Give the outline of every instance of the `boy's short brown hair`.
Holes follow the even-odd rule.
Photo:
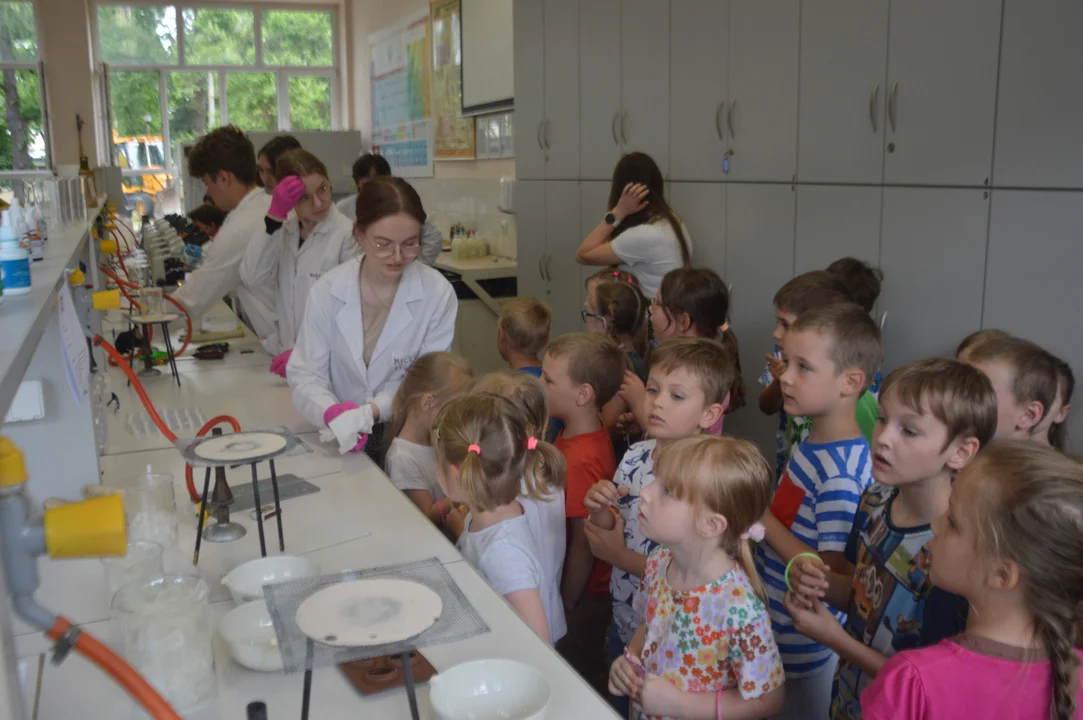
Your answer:
[[[552,341],[546,349],[546,353],[556,358],[563,357],[568,358],[568,371],[571,381],[576,384],[587,384],[593,388],[595,404],[599,410],[617,394],[622,383],[627,361],[626,355],[612,339],[604,335],[593,333],[580,332],[563,335]]]
[[[671,372],[678,369],[685,369],[699,380],[708,404],[722,404],[730,393],[738,373],[737,365],[734,355],[720,343],[714,340],[699,337],[691,338],[676,338],[661,344],[650,355],[650,370],[658,369],[664,372]]]
[[[948,437],[946,445],[961,437],[976,437],[982,448],[992,441],[997,425],[997,397],[989,379],[985,374],[973,367],[957,360],[945,358],[929,358],[911,362],[896,369],[884,380],[880,393],[881,403],[888,394],[916,412],[933,416],[947,427]]]
[[[816,270],[796,276],[783,285],[776,293],[773,300],[775,307],[783,311],[799,316],[811,310],[838,304],[853,303],[854,300],[847,286],[839,276],[825,270]]]
[[[511,347],[517,351],[528,355],[537,356],[544,350],[549,340],[551,320],[551,312],[547,303],[531,297],[520,297],[511,300],[505,305],[498,321],[498,325]]]
[[[199,139],[188,154],[188,170],[190,176],[201,180],[208,175],[214,178],[222,171],[230,172],[244,185],[255,185],[258,177],[258,169],[254,147],[247,135],[234,125],[227,125],[211,131]]]
[[[865,310],[852,302],[827,306],[809,311],[799,316],[790,328],[790,332],[816,331],[830,336],[830,356],[837,372],[852,368],[861,369],[865,376],[866,390],[883,360],[883,351],[880,331],[876,324]]]

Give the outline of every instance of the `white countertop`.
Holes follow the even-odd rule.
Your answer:
[[[167,374],[147,381],[147,392],[159,406],[200,407],[206,418],[225,412],[236,416],[243,428],[282,424],[306,432],[301,438],[314,452],[275,461],[278,474],[293,473],[320,487],[320,492],[282,502],[286,553],[306,555],[318,561],[324,574],[437,557],[490,628],[490,632],[462,641],[421,650],[439,671],[470,660],[496,657],[524,661],[544,673],[554,689],[548,717],[562,719],[615,717],[604,700],[595,694],[552,649],[535,636],[503,599],[463,560],[457,550],[363,454],[340,456],[335,449],[319,444],[317,435],[294,410],[285,381],[267,372],[268,357],[264,353],[257,364],[250,355],[233,357],[237,364],[215,366],[213,361],[193,361],[185,370],[179,391]],[[219,579],[234,566],[259,556],[257,528],[246,511],[232,516],[249,531],[243,539],[229,544],[202,543],[199,568],[191,567],[197,517],[184,486],[184,465],[179,454],[159,435],[133,436],[124,426],[125,414],[143,411],[134,391],[126,387],[120,371],[113,367],[108,376],[121,401],[121,412],[110,420],[109,452],[100,460],[106,484],[143,472],[147,465],[173,475],[178,508],[179,540],[165,555],[166,571],[200,573],[211,587],[210,610],[214,623],[234,606]],[[72,653],[59,667],[46,661],[41,679],[38,719],[125,719],[139,716],[131,699],[91,663]],[[250,672],[233,662],[222,640],[215,638],[217,686],[211,702],[188,718],[227,720],[242,718],[249,701],[264,700],[273,719],[299,717],[303,676]],[[41,562],[42,587],[38,599],[109,643],[114,636],[101,562],[92,560]],[[365,698],[358,694],[335,667],[314,671],[311,718],[320,719],[369,717],[383,720],[410,717],[403,689]],[[49,646],[39,633],[17,623],[16,652],[28,675],[22,689],[30,707],[36,685],[38,658]],[[421,717],[434,718],[426,684],[420,685],[418,695]],[[269,553],[277,555],[277,527],[273,519],[264,524]],[[251,482],[249,468],[228,469],[231,486]],[[203,472],[195,471],[197,491],[202,489]],[[259,478],[270,476],[266,464],[260,465]]]
[[[435,267],[479,280],[513,277],[517,275],[517,262],[513,259],[501,258],[494,256],[488,256],[480,258],[460,259],[453,258],[450,252],[442,252],[434,263]]]

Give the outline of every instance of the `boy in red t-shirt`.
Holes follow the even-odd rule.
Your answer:
[[[619,390],[625,367],[625,355],[611,338],[599,334],[575,333],[559,337],[548,346],[542,363],[542,380],[547,392],[550,414],[565,424],[554,444],[565,456],[567,464],[565,488],[568,537],[561,591],[569,630],[556,648],[576,670],[601,693],[605,691],[607,680],[606,635],[610,614],[609,585],[611,566],[594,558],[586,536],[585,525],[589,513],[584,503],[587,492],[598,480],[612,478],[617,468],[611,437],[601,421],[601,409]]]

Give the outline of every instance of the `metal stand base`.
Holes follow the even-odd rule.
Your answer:
[[[160,376],[161,372],[158,368],[154,367],[148,367],[138,371],[137,375],[140,377],[145,377]]]
[[[233,522],[226,523],[217,523],[213,525],[207,526],[203,532],[203,537],[204,541],[216,543],[224,543],[238,540],[246,535],[246,529],[240,524]]]
[[[201,499],[195,546],[193,557],[193,566],[198,564],[201,541],[205,539],[210,542],[225,542],[238,538],[216,539],[209,536],[218,528],[224,524],[218,524],[206,528],[204,527],[207,516],[208,498],[210,490],[211,467],[207,467],[204,485]],[[257,510],[256,517],[260,546],[261,557],[267,557],[266,544],[264,530],[264,519],[261,511],[257,472],[258,462],[252,462],[251,467],[253,495]],[[285,548],[280,495],[275,468],[274,460],[269,460],[273,492],[275,503],[275,511],[280,551],[284,552]],[[238,526],[243,535],[244,528]],[[230,522],[227,526],[236,524]]]

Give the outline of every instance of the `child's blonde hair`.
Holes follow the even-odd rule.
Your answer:
[[[564,487],[566,466],[564,456],[551,445],[543,442],[547,436],[549,415],[546,394],[544,388],[539,380],[527,374],[511,371],[492,372],[476,380],[471,389],[471,393],[492,393],[508,399],[517,407],[524,422],[527,435],[538,440],[538,445],[527,460],[524,475],[527,496],[537,500],[544,500]]]
[[[551,310],[547,303],[531,297],[518,297],[506,303],[498,321],[498,326],[502,330],[507,341],[516,351],[533,356],[539,355],[548,343],[551,324]]]
[[[412,405],[424,395],[432,395],[440,404],[467,391],[474,378],[474,372],[468,361],[460,356],[446,352],[433,352],[418,357],[407,371],[395,394],[393,401],[391,430],[387,435],[386,443],[390,444],[401,432]]]
[[[1076,691],[1081,665],[1073,647],[1080,641],[1083,589],[1083,463],[1036,442],[1007,440],[994,443],[963,471],[981,484],[972,495],[969,507],[958,511],[969,512],[978,530],[978,552],[984,559],[1005,558],[1017,564],[1021,574],[1025,601],[1052,667],[1052,695],[1049,716],[1052,720],[1072,720],[1076,709]]]
[[[965,355],[972,351],[974,347],[989,340],[995,340],[1004,339],[1012,337],[1010,333],[997,329],[986,329],[973,332],[964,338],[957,347],[955,354],[955,358],[965,362],[969,359]]]
[[[631,338],[634,350],[643,358],[647,353],[647,317],[646,312],[649,305],[636,285],[619,282],[603,281],[594,285],[588,295],[590,303],[598,309],[598,313],[606,322],[609,336],[616,341],[621,334]]]
[[[667,341],[658,346],[651,354],[650,370],[656,369],[668,373],[678,369],[684,369],[699,380],[707,404],[721,404],[726,406],[726,398],[730,397],[730,405],[726,408],[732,407],[733,399],[733,388],[739,375],[736,360],[732,354],[718,341],[700,337],[682,337]]]
[[[534,448],[520,412],[510,400],[494,393],[476,393],[452,400],[440,411],[434,432],[434,449],[438,466],[455,465],[459,470],[459,482],[473,509],[488,511],[515,501],[520,494],[521,482],[529,455],[540,450],[547,452],[550,448],[543,448],[547,443],[537,441]]]
[[[757,595],[766,603],[765,587],[754,565],[748,532],[761,518],[771,502],[773,474],[765,458],[752,443],[734,438],[699,435],[680,439],[667,445],[659,451],[655,466],[656,480],[679,499],[692,505],[696,512],[719,513],[727,519],[727,526],[721,538],[721,547],[737,560],[749,578]]]
[[[574,384],[587,384],[593,388],[595,405],[599,410],[619,392],[625,370],[629,364],[627,356],[611,338],[597,334],[582,332],[566,334],[558,337],[546,348],[546,353],[553,357],[568,357],[568,376]]]

